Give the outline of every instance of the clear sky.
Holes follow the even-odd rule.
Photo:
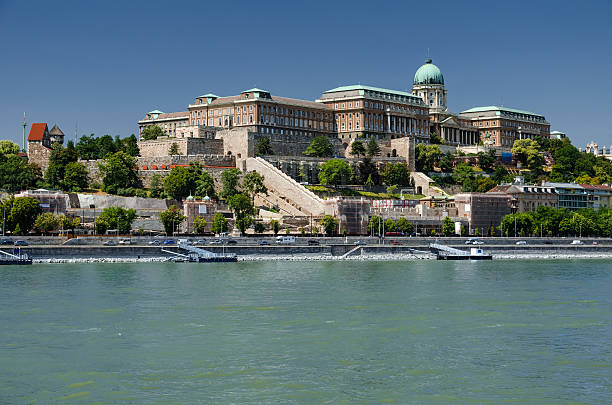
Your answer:
[[[21,140],[23,112],[28,113],[28,122],[56,123],[72,140],[77,122],[79,134],[106,134],[126,136],[137,131],[137,122],[148,110],[181,111],[197,96],[211,91],[220,96],[233,95],[256,85],[280,96],[315,100],[322,92],[335,86],[359,83],[400,90],[410,90],[414,74],[429,53],[444,74],[450,110],[460,111],[476,106],[498,104],[544,114],[553,129],[566,132],[576,146],[583,147],[590,140],[612,145],[610,118],[612,86],[612,3],[608,1],[434,1],[313,1],[303,2],[273,1],[70,1],[0,0],[0,139]]]

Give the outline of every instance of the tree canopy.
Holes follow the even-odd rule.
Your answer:
[[[186,218],[178,207],[172,204],[167,210],[163,211],[159,214],[159,218],[163,225],[165,231],[167,235],[173,235],[175,231],[178,227]]]
[[[410,171],[406,163],[387,163],[384,168],[382,175],[384,184],[386,185],[409,186],[411,182]]]
[[[26,235],[33,227],[37,217],[42,213],[42,209],[38,200],[30,197],[16,197],[11,196],[2,202],[2,206],[6,216],[6,230],[16,234]]]
[[[353,175],[353,171],[349,164],[342,159],[331,159],[321,165],[318,177],[322,185],[334,185],[347,184]]]
[[[442,151],[438,145],[427,145],[423,143],[418,143],[415,148],[415,160],[416,170],[420,172],[430,172],[434,170],[434,167],[443,155]]]
[[[357,156],[357,157],[366,155],[366,149],[362,141],[358,140],[356,140],[351,144],[351,148],[350,153],[353,156]]]
[[[263,176],[255,171],[252,171],[245,174],[242,183],[242,187],[246,193],[250,196],[252,201],[254,201],[256,195],[261,194],[268,195],[268,190],[264,183],[264,176]]]
[[[270,155],[274,155],[274,151],[271,144],[270,138],[266,137],[262,137],[258,139],[255,154],[258,156]]]
[[[121,150],[105,157],[103,161],[98,164],[103,183],[102,190],[112,194],[116,193],[119,188],[128,188],[137,186],[140,182],[136,172],[136,159]]]
[[[165,136],[165,134],[162,129],[162,128],[157,125],[151,125],[144,128],[141,134],[141,138],[144,140],[154,140],[158,138],[159,137]]]
[[[235,225],[240,230],[241,234],[244,234],[247,228],[253,224],[254,220],[253,216],[254,212],[254,208],[251,200],[248,196],[244,194],[239,193],[235,194],[227,199],[228,206],[234,211]]]
[[[108,134],[101,137],[97,137],[93,134],[90,135],[81,137],[75,147],[78,157],[83,160],[95,160],[105,158],[108,154],[112,154],[117,152],[122,151],[131,156],[135,157],[140,155],[136,136],[133,134],[128,137],[121,139],[118,135],[114,138]]]
[[[332,236],[338,233],[338,221],[334,216],[330,215],[325,215],[321,220],[321,227],[322,225],[324,231],[327,236]]]
[[[132,223],[136,217],[136,211],[133,209],[126,209],[119,207],[109,207],[104,209],[96,220],[96,226],[99,233],[103,233],[109,229],[115,229],[121,234],[128,234],[131,230]]]
[[[312,157],[331,157],[334,153],[334,149],[332,144],[328,137],[324,136],[318,136],[313,139],[308,147],[304,153],[304,155]]]
[[[372,157],[377,156],[380,154],[381,150],[375,138],[371,137],[373,138],[370,138],[366,146],[366,154],[368,157]]]

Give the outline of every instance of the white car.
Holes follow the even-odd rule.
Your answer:
[[[569,244],[574,245],[582,245],[585,243],[580,240],[574,240]]]
[[[516,245],[525,245],[528,243],[525,241],[518,241],[517,240]]]
[[[121,245],[129,245],[131,244],[131,240],[129,239],[123,239],[118,242]]]

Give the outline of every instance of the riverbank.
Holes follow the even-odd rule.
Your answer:
[[[436,259],[435,255],[429,254],[420,254],[399,253],[395,254],[365,254],[361,255],[344,257],[340,256],[307,254],[297,255],[249,255],[239,256],[239,262],[290,261],[296,262],[311,261],[356,261],[360,262],[369,261],[411,261],[432,260]],[[612,253],[595,253],[591,252],[561,253],[540,254],[524,252],[526,253],[505,253],[492,255],[494,260],[549,260],[572,259],[612,259]],[[165,256],[157,257],[143,257],[139,258],[119,257],[100,257],[58,258],[41,258],[32,260],[35,263],[61,264],[64,263],[152,263],[167,262],[171,261],[169,257]]]

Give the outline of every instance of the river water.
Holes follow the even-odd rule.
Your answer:
[[[378,404],[497,404],[504,402],[522,404],[610,403],[612,396],[612,260],[541,261],[465,262],[410,261],[406,262],[266,262],[202,264],[58,264],[0,268],[0,404],[90,403],[103,404]]]

